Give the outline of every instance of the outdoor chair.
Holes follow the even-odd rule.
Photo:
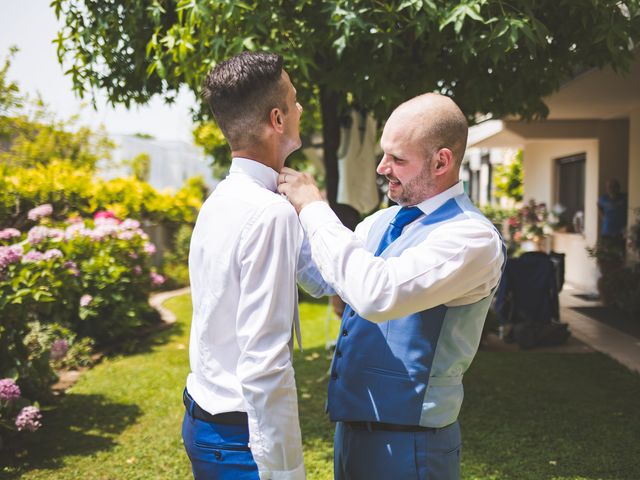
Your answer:
[[[506,331],[505,340],[515,342],[522,348],[530,348],[541,345],[557,345],[565,342],[569,335],[566,324],[560,323],[559,299],[557,270],[550,256],[542,252],[527,252],[516,258],[509,258],[497,293],[495,308],[500,322]]]

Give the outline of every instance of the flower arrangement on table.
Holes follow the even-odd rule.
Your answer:
[[[559,215],[563,207],[557,206],[550,210],[545,203],[538,203],[532,199],[516,211],[515,215],[508,218],[506,222],[509,242],[511,251],[516,251],[522,248],[524,242],[531,242],[540,248],[541,244],[545,237],[551,234],[559,224]]]

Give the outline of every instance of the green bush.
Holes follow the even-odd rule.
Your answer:
[[[602,275],[598,280],[598,288],[600,296],[605,304],[616,308],[624,312],[631,318],[640,319],[640,268],[638,265],[627,267],[620,265],[616,267],[606,268],[602,271]]]
[[[179,227],[173,238],[173,244],[171,250],[164,255],[163,272],[168,280],[168,286],[172,288],[182,287],[189,284],[188,260],[190,241],[193,230],[192,224],[185,224]]]

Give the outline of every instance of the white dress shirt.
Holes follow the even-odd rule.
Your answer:
[[[387,258],[377,257],[364,246],[371,227],[383,211],[376,212],[359,224],[354,233],[344,227],[326,203],[318,201],[308,205],[300,212],[300,221],[306,233],[310,248],[304,248],[299,262],[308,264],[298,275],[299,283],[313,296],[330,293],[332,289],[362,317],[374,322],[382,322],[441,305],[456,306],[473,303],[489,295],[500,279],[503,260],[502,242],[497,231],[482,221],[470,218],[454,222],[444,222],[420,243],[404,250],[399,256]],[[427,216],[448,200],[464,192],[462,181],[447,190],[416,205]],[[316,275],[307,258],[303,258],[308,251],[317,268]],[[415,228],[421,216],[402,230]]]
[[[210,414],[233,411],[247,411],[250,437],[250,448],[262,479],[305,479],[294,372],[292,365],[292,325],[297,316],[296,263],[304,235],[295,210],[283,197],[276,193],[277,171],[252,160],[234,157],[228,178],[220,183],[201,208],[191,240],[189,266],[193,304],[193,316],[189,348],[191,372],[187,379],[187,389],[196,402]]]

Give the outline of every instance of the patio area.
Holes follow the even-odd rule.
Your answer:
[[[597,307],[602,305],[598,300],[588,300],[579,289],[573,288],[569,285],[565,285],[560,295],[561,320],[569,324],[573,337],[593,349],[606,354],[633,371],[640,374],[640,338],[624,332],[621,328],[615,328],[609,325],[612,325],[631,322],[622,318],[616,319],[609,319],[606,323],[594,319],[582,312],[588,311],[588,307]],[[630,332],[634,332],[633,326],[629,324],[626,328],[622,325],[618,325]]]
[[[559,346],[537,347],[527,350],[531,352],[558,353],[592,353],[596,351],[607,355],[634,372],[640,373],[640,326],[637,322],[610,308],[605,307],[599,299],[593,295],[578,288],[565,284],[560,294],[560,320],[568,324],[571,335],[565,344]],[[514,343],[506,343],[499,339],[497,334],[492,332],[484,339],[482,349],[497,352],[516,352],[521,349]],[[617,317],[602,318],[604,315],[621,315]]]

